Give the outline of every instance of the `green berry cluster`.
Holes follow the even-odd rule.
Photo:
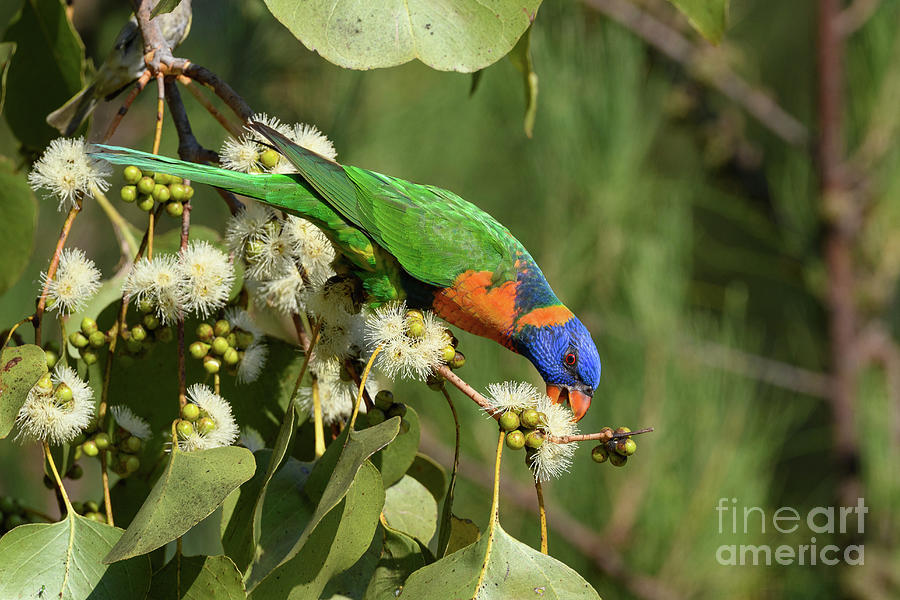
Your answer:
[[[369,427],[379,424],[388,419],[396,416],[401,418],[400,429],[401,434],[409,431],[410,426],[408,420],[406,419],[407,407],[404,403],[396,402],[392,392],[388,390],[381,390],[376,395],[374,399],[374,408],[369,409],[367,413]]]
[[[540,428],[546,424],[546,415],[532,408],[528,408],[521,411],[509,410],[500,415],[498,422],[501,430],[507,432],[505,441],[508,448],[518,450],[526,447],[532,450],[539,449],[544,442],[545,434]]]
[[[202,435],[206,435],[212,432],[216,428],[216,424],[206,411],[202,409],[196,404],[188,402],[181,409],[181,417],[176,423],[176,431],[180,439],[185,440],[190,437],[196,432]]]
[[[123,201],[129,203],[136,202],[139,209],[149,212],[153,209],[156,203],[164,205],[167,213],[173,217],[181,217],[184,209],[184,202],[190,200],[194,193],[193,187],[187,184],[180,178],[161,173],[143,172],[136,166],[130,165],[123,170],[123,177],[125,184],[121,187],[120,196]]]
[[[99,358],[98,352],[107,346],[110,340],[106,332],[99,329],[95,320],[85,316],[81,323],[80,330],[72,332],[69,336],[69,341],[74,347],[78,348],[82,358],[86,364],[91,365],[97,362]]]
[[[112,439],[106,432],[97,432],[89,436],[76,447],[74,457],[77,461],[82,455],[93,458],[99,456],[101,452],[106,452],[107,463],[114,472],[122,477],[126,477],[137,471],[142,463],[137,455],[144,445],[141,439],[132,435],[122,427],[117,427]]]
[[[605,435],[601,439],[602,443],[592,449],[592,458],[595,462],[600,463],[608,462],[614,466],[620,467],[626,464],[628,457],[634,454],[636,450],[636,443],[631,436],[614,436],[614,434],[621,434],[632,432],[628,427],[619,427],[614,431],[609,427],[605,427],[600,430],[600,434]]]
[[[59,346],[54,342],[46,343],[43,348],[45,353],[48,369],[51,370],[55,367],[59,360],[60,356]]]
[[[70,409],[74,401],[74,395],[73,391],[69,386],[62,382],[55,386],[53,384],[50,372],[43,375],[34,386],[37,391],[41,393],[52,397],[55,404],[62,409]]]
[[[205,322],[198,325],[195,332],[198,339],[189,346],[189,352],[193,358],[203,361],[204,368],[209,374],[219,373],[223,363],[230,374],[235,374],[247,348],[254,342],[253,334],[233,325],[227,319],[220,319],[212,323]]]
[[[89,519],[102,523],[106,523],[105,510],[104,506],[94,501],[77,502],[72,502],[73,511]]]
[[[18,500],[9,496],[0,496],[0,535],[21,525],[33,522],[29,514],[24,509]]]
[[[143,358],[157,342],[167,343],[175,339],[171,328],[163,325],[154,311],[152,304],[146,301],[139,303],[136,307],[140,314],[140,322],[127,329],[123,335],[124,339],[123,346],[126,354],[122,357],[126,359]]]

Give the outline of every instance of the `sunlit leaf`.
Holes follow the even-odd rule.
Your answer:
[[[5,438],[13,428],[17,414],[26,400],[29,391],[48,370],[44,351],[36,345],[24,345],[5,348],[0,356],[0,439]]]
[[[727,26],[728,0],[668,0],[683,13],[694,28],[710,41],[714,43],[720,42]]]
[[[427,545],[433,536],[437,526],[437,503],[425,487],[415,479],[409,476],[405,476],[385,490],[384,518],[389,526],[414,538]]]

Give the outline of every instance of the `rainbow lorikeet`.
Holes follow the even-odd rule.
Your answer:
[[[145,170],[175,175],[253,198],[273,207],[314,222],[332,241],[361,280],[370,302],[376,304],[404,298],[411,307],[432,309],[440,317],[462,329],[494,340],[531,360],[547,384],[547,394],[557,403],[568,400],[577,420],[587,412],[602,371],[598,351],[586,327],[558,299],[530,254],[508,229],[480,209],[445,189],[413,183],[352,166],[340,165],[291,142],[280,133],[260,123],[250,124],[295,166],[299,174],[249,174],[167,158],[119,147],[101,146],[110,151],[94,155],[113,163],[133,165]]]

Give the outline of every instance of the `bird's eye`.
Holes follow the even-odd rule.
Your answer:
[[[575,354],[570,352],[571,353],[566,354],[565,359],[564,358],[566,365],[571,366],[575,365],[577,358]]]

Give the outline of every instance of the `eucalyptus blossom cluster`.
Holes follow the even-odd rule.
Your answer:
[[[282,155],[269,147],[268,141],[253,129],[245,126],[244,131],[238,138],[231,137],[227,138],[220,150],[221,163],[224,168],[247,173],[277,173],[284,174],[297,173],[296,168]],[[336,160],[337,153],[332,142],[313,125],[301,123],[286,124],[276,117],[271,117],[264,113],[257,113],[249,120],[261,123],[277,131],[295,143],[331,160]]]

